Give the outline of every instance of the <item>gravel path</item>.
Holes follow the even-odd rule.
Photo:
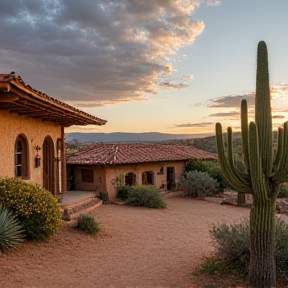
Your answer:
[[[97,287],[102,288],[143,287],[201,287],[196,277],[191,274],[194,268],[203,261],[203,255],[209,255],[212,250],[211,241],[209,237],[209,225],[221,220],[233,222],[249,215],[249,209],[215,203],[209,201],[199,200],[178,196],[165,199],[168,208],[160,210],[111,204],[99,207],[92,213],[102,222],[102,230],[96,237],[88,235],[74,228],[62,227],[51,240],[44,242],[27,242],[14,252],[0,256],[0,288],[26,287]]]

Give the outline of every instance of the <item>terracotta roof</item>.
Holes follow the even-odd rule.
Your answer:
[[[114,144],[98,143],[90,150],[81,152],[69,157],[66,164],[95,165],[102,165],[125,164],[142,163],[153,162],[172,161],[187,160],[195,158],[196,159],[218,159],[215,155],[205,151],[194,148],[194,147],[182,145],[156,144]]]
[[[0,109],[4,110],[8,110],[12,113],[16,113],[20,115],[25,115],[29,117],[43,119],[41,120],[55,122],[67,127],[74,125],[86,125],[90,124],[95,125],[104,125],[106,121],[79,110],[67,104],[49,96],[33,88],[24,82],[21,77],[12,72],[9,74],[0,74]]]

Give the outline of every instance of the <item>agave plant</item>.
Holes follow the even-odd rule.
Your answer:
[[[24,231],[22,227],[19,223],[16,217],[6,208],[1,205],[0,206],[0,249],[2,253],[5,253],[5,251],[14,248],[18,247],[23,241],[24,235],[23,233]]]

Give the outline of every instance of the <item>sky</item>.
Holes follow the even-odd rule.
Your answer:
[[[224,130],[231,125],[234,131],[239,131],[240,120],[239,109],[242,98],[248,99],[250,120],[254,119],[254,98],[256,71],[256,52],[258,41],[265,40],[268,49],[270,80],[274,129],[288,120],[288,0],[128,0],[0,0],[0,73],[8,73],[13,71],[34,88],[99,118],[107,120],[107,124],[103,126],[75,126],[68,128],[65,132],[100,132],[104,133],[119,132],[158,132],[174,134],[213,135],[216,122],[221,122]]]

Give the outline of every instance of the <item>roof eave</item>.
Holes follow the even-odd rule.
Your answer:
[[[6,108],[12,113],[16,113],[34,118],[39,118],[45,121],[55,122],[65,127],[69,127],[75,125],[96,125],[100,126],[105,125],[107,121],[96,117],[84,112],[34,89],[27,84],[26,85],[19,75],[17,78],[11,76],[4,80],[0,81],[0,93],[2,93],[2,97],[0,97],[0,102],[8,104],[11,103],[10,107],[15,105],[15,108]],[[36,106],[41,110],[37,113],[29,113],[33,111],[32,105],[35,109]],[[16,103],[21,97],[22,103]],[[42,118],[41,116],[41,112],[43,112]]]

